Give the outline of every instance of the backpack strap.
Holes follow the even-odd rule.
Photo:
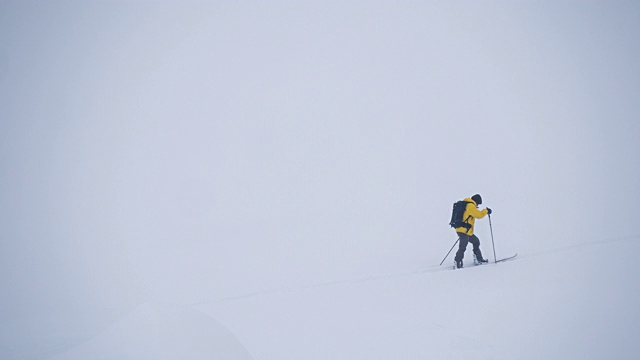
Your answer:
[[[472,227],[471,224],[467,223],[469,222],[467,221],[473,217],[470,215],[464,220],[463,219],[463,223],[467,225],[468,226],[463,226],[467,229],[466,233],[468,234]],[[472,202],[466,202],[467,206],[469,204],[472,204]],[[466,205],[465,207],[465,213],[466,211]]]

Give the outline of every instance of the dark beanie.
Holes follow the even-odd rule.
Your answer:
[[[481,205],[482,203],[482,198],[479,194],[475,194],[475,195],[471,197],[472,200],[476,202],[477,205]]]

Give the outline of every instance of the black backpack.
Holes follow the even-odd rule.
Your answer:
[[[463,219],[464,214],[466,210],[466,206],[471,202],[460,200],[453,204],[452,216],[451,217],[450,226],[454,228],[465,227],[468,231],[472,226],[465,221],[468,219]]]

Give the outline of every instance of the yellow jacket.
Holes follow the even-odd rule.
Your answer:
[[[465,198],[464,201],[468,203],[465,210],[463,217],[463,221],[471,225],[468,231],[465,227],[461,227],[454,229],[460,233],[464,233],[470,236],[474,234],[474,229],[475,219],[481,219],[488,214],[488,209],[479,210],[477,207],[477,203],[470,198]]]

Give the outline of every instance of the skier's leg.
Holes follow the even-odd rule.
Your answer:
[[[473,251],[476,257],[477,261],[481,262],[485,262],[485,260],[482,255],[482,253],[480,249],[480,243],[479,239],[476,235],[472,235],[469,239],[469,241],[473,246]]]
[[[459,248],[454,258],[457,263],[463,260],[467,245],[469,241],[469,237],[467,234],[461,233],[457,233],[459,237]]]

